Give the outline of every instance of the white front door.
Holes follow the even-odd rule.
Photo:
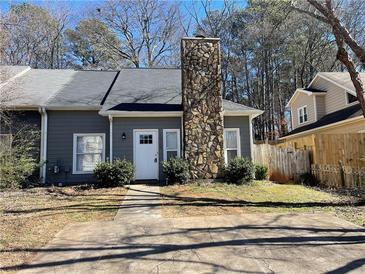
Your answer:
[[[136,180],[143,180],[158,179],[158,167],[159,163],[158,150],[158,130],[134,130],[134,154],[135,176]]]

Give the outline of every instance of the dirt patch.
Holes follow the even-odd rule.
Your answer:
[[[84,187],[63,187],[37,188],[25,190],[0,192],[0,267],[20,264],[30,261],[32,254],[27,249],[42,247],[53,238],[55,234],[69,224],[77,222],[85,222],[99,220],[112,220],[121,203],[127,190],[122,187],[106,189],[95,189],[83,186]]]

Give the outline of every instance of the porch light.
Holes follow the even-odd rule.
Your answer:
[[[124,131],[122,134],[122,140],[125,140],[126,139],[126,135]]]

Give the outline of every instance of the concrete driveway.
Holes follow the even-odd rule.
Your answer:
[[[128,193],[114,221],[71,225],[62,230],[49,245],[40,250],[29,250],[38,254],[32,263],[22,267],[21,273],[211,273],[215,272],[234,273],[365,273],[365,229],[329,215],[319,214],[253,214],[205,217],[173,218],[162,218],[159,211],[158,187],[132,186]]]

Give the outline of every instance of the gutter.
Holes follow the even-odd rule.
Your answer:
[[[39,111],[41,115],[41,147],[40,160],[42,164],[41,163],[40,172],[40,179],[43,184],[45,184],[46,176],[46,167],[47,153],[47,149],[48,123],[48,116],[45,107],[39,107]]]
[[[106,110],[102,110],[98,112],[102,116],[108,116],[112,115],[114,117],[180,117],[183,115],[183,111],[128,111],[120,111]],[[254,118],[264,113],[264,111],[258,110],[248,110],[244,111],[223,111],[223,115],[226,116],[252,116],[252,118]]]
[[[181,111],[153,111],[155,112],[149,111],[144,112],[138,111],[102,111],[102,110],[98,113],[102,116],[110,116],[110,115],[114,117],[181,117],[181,116],[183,112]]]

